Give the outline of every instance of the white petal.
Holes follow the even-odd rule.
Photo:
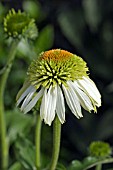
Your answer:
[[[70,86],[67,88],[63,85],[62,85],[64,92],[66,100],[67,103],[70,109],[74,115],[78,118],[83,117],[81,110],[81,108],[79,100],[76,94],[72,88]]]
[[[83,77],[84,80],[92,87],[93,87],[94,90],[96,94],[100,99],[101,97],[101,95],[96,86],[94,82],[88,77]]]
[[[57,99],[57,86],[54,87],[54,89],[51,85],[49,89],[49,90],[45,92],[44,91],[44,96],[43,96],[40,112],[42,120],[43,118],[45,122],[45,123],[49,125],[51,125],[52,122],[55,116],[56,103]]]
[[[29,112],[35,105],[39,99],[40,99],[43,94],[44,90],[43,86],[41,89],[36,95],[29,103],[23,110],[25,114],[26,113]]]
[[[64,97],[62,93],[62,91],[60,87],[58,85],[57,90],[57,98],[56,111],[59,119],[62,124],[65,122],[65,110]]]
[[[55,114],[56,105],[57,97],[57,86],[53,87],[55,88],[51,87],[50,90],[50,97],[48,101],[48,110],[47,108],[48,112],[47,110],[47,116],[45,121],[50,125],[52,124],[50,123],[54,120]]]
[[[85,79],[79,80],[77,80],[78,86],[79,84],[79,88],[80,88],[89,96],[95,101],[95,105],[99,107],[100,105],[101,107],[101,97],[99,92],[96,86],[93,81],[90,80],[89,82],[89,79],[85,77]]]
[[[36,91],[35,87],[34,89],[31,89],[31,90],[24,100],[21,107],[21,111],[24,109],[32,98],[32,97]]]
[[[23,85],[21,89],[19,91],[16,97],[16,101],[17,101],[27,88],[31,86],[31,82],[30,84],[29,80],[26,80]]]
[[[47,107],[48,103],[47,94],[47,89],[45,87],[44,91],[44,94],[42,100],[40,108],[40,115],[41,119],[43,119],[45,118],[43,117],[47,115]]]
[[[70,87],[71,85],[73,89],[77,95],[81,104],[84,109],[89,111],[94,110],[94,108],[89,97],[80,89],[79,88],[76,81],[72,82],[71,80],[70,82]]]
[[[31,91],[35,89],[31,84],[22,94],[18,100],[17,101],[17,107],[20,103],[30,92]]]

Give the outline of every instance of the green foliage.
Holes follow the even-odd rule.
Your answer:
[[[10,170],[24,170],[19,162],[15,162],[9,169]]]
[[[64,165],[60,163],[59,162],[56,168],[56,170],[66,170],[66,166],[65,168]]]
[[[80,48],[82,51],[82,39],[84,32],[85,26],[85,22],[82,17],[82,15],[79,10],[69,10],[67,11],[63,11],[59,14],[58,19],[60,25],[63,32],[66,37],[70,42],[72,44],[76,47]]]
[[[32,60],[32,59],[37,57],[36,51],[32,43],[27,41],[28,40],[22,39],[19,44],[18,46],[17,53],[18,58],[20,58],[26,60],[27,63],[29,64]]]
[[[33,143],[23,136],[18,136],[18,137],[15,143],[16,155],[16,156],[19,161],[23,166],[26,170],[34,170],[35,168],[35,146],[34,148]]]
[[[74,169],[78,170],[81,170],[82,168],[83,167],[81,162],[77,160],[73,160],[75,161],[72,161],[71,166],[70,164],[69,170],[76,170]]]
[[[109,159],[105,158],[100,158],[94,157],[88,156],[90,157],[83,158],[85,159],[81,162],[77,160],[72,161],[71,165],[69,166],[68,170],[76,170],[74,169],[79,170],[86,170],[96,166],[100,164],[112,163],[113,159],[113,158],[107,158]]]
[[[98,5],[98,1],[96,0],[95,1],[91,0],[84,0],[83,3],[83,7],[86,21],[90,28],[93,32],[97,31],[99,25],[101,20],[101,15],[100,6]]]
[[[35,47],[38,54],[43,51],[50,49],[52,46],[54,37],[54,33],[53,26],[51,25],[47,25],[47,26],[43,28],[40,32],[39,36],[35,43]]]
[[[34,1],[29,0],[25,1],[23,3],[23,9],[32,17],[38,20],[40,20],[43,16],[43,11],[41,10],[41,6],[39,2],[38,1]]]
[[[10,143],[14,142],[17,139],[18,135],[23,135],[21,134],[27,135],[29,132],[34,123],[33,117],[29,116],[31,115],[26,115],[22,114],[19,110],[16,109],[12,111],[7,111],[6,116],[7,125],[8,131],[8,136]]]

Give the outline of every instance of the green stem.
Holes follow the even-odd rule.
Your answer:
[[[102,168],[102,164],[99,164],[97,165],[95,170],[101,170]]]
[[[60,148],[60,144],[61,132],[61,124],[57,116],[56,117],[53,123],[54,123],[53,128],[53,150],[51,162],[49,169],[50,170],[55,170],[58,160]]]
[[[36,166],[37,170],[40,170],[41,165],[40,154],[40,144],[41,132],[41,128],[42,122],[39,114],[38,113],[36,125],[35,138],[36,154]]]
[[[13,62],[15,56],[18,43],[18,41],[14,41],[11,46],[9,54],[7,63],[3,73],[0,78],[0,154],[1,162],[0,166],[2,170],[6,170],[8,166],[8,142],[6,134],[6,125],[4,111],[4,93],[5,89],[8,76]]]

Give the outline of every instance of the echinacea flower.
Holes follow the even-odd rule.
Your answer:
[[[62,124],[65,122],[65,99],[71,111],[77,118],[83,117],[81,109],[81,106],[86,110],[90,112],[93,110],[96,112],[96,107],[101,106],[101,96],[96,86],[93,81],[89,78],[88,73],[88,69],[85,62],[82,58],[75,55],[65,50],[55,49],[56,50],[51,50],[41,53],[37,59],[33,61],[28,69],[27,75],[28,77],[24,84],[22,88],[19,92],[17,96],[17,106],[21,104],[21,110],[25,113],[29,112],[36,104],[40,98],[41,99],[40,112],[40,117],[46,124],[50,125],[54,119],[56,114]]]

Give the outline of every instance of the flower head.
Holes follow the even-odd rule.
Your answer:
[[[24,12],[21,12],[19,9],[17,13],[14,9],[11,9],[7,15],[4,19],[4,30],[7,34],[8,36],[17,38],[21,38],[23,36],[30,39],[34,39],[37,37],[38,31],[37,33],[37,28],[35,24],[35,20],[34,19],[29,17],[29,15]]]
[[[30,111],[36,104],[39,99],[42,98],[40,109],[40,113],[41,119],[44,119],[45,123],[49,124],[50,126],[55,117],[56,113],[61,123],[65,123],[65,99],[73,114],[78,118],[83,117],[81,109],[81,106],[86,110],[90,112],[93,110],[96,112],[96,105],[98,108],[101,104],[101,96],[96,86],[92,80],[88,77],[88,72],[87,74],[88,69],[86,65],[86,63],[82,58],[75,55],[67,51],[58,49],[54,49],[56,50],[51,50],[41,53],[39,57],[31,63],[27,73],[28,77],[27,81],[24,84],[17,96],[17,105],[19,105],[22,101],[21,110],[25,113],[26,113]]]
[[[112,150],[109,144],[105,142],[101,141],[94,141],[96,142],[92,142],[89,147],[89,151],[91,156],[100,157],[101,158],[105,157],[109,157],[111,155],[112,151]]]

